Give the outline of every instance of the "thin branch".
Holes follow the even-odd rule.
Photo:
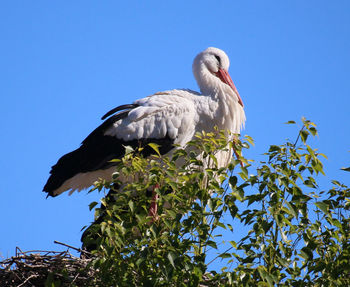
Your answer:
[[[70,245],[60,242],[55,240],[54,243],[57,244],[62,245],[71,249],[78,251],[78,252],[87,254],[91,255],[91,253],[82,249],[74,247]]]
[[[294,147],[295,148],[298,141],[300,137],[301,131],[304,130],[305,126],[306,125],[303,125],[299,132],[295,142],[293,145]]]
[[[233,247],[232,245],[231,247],[226,250],[218,255],[207,264],[207,266],[208,266],[218,258],[220,257],[220,255],[224,254],[234,248]]]

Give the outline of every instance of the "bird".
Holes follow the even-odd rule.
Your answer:
[[[115,170],[116,162],[111,160],[122,158],[125,154],[125,145],[134,148],[143,147],[142,155],[147,157],[155,151],[148,145],[153,142],[159,146],[159,153],[163,155],[169,154],[178,146],[186,148],[186,143],[194,139],[197,132],[213,132],[215,127],[221,130],[226,130],[233,134],[239,134],[245,123],[246,119],[243,102],[228,72],[230,64],[229,58],[223,50],[213,47],[209,47],[196,56],[192,65],[192,71],[201,92],[197,92],[189,89],[174,89],[161,92],[136,100],[130,104],[121,105],[107,112],[101,119],[105,121],[89,134],[82,142],[79,148],[62,156],[51,169],[49,177],[43,189],[47,196],[55,197],[65,192],[73,193],[90,187],[99,179],[110,181]],[[220,151],[216,156],[218,160],[218,165],[223,166],[229,162],[232,156],[232,151]]]

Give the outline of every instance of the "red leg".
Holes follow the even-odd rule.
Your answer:
[[[241,167],[243,168],[244,166],[243,162],[239,159],[239,155],[236,150],[235,148],[234,150],[234,154],[235,152],[236,157],[240,162]]]
[[[233,147],[234,153],[236,157],[240,162],[241,167],[243,168],[244,166],[243,162],[240,160],[240,157],[236,149],[236,138],[237,140],[239,139],[235,137],[233,140]]]
[[[149,216],[153,217],[151,223],[155,222],[158,218],[158,210],[157,201],[159,197],[157,192],[155,192],[155,189],[159,187],[157,184],[153,189],[152,194],[152,199],[149,211]]]

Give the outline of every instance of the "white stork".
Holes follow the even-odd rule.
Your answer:
[[[213,131],[215,126],[238,135],[245,121],[244,105],[228,72],[229,64],[229,59],[225,52],[219,49],[210,47],[197,55],[194,60],[192,70],[202,94],[186,89],[179,89],[159,92],[152,95],[135,101],[131,104],[123,105],[113,109],[101,118],[106,120],[86,138],[78,149],[65,155],[58,160],[57,164],[52,167],[49,178],[43,190],[50,196],[56,196],[66,191],[75,192],[89,187],[100,178],[110,180],[115,169],[112,159],[121,158],[124,154],[126,146],[137,147],[141,146],[145,147],[143,152],[146,157],[153,152],[147,143],[155,143],[160,146],[159,150],[161,154],[167,154],[174,148],[174,144],[185,146],[187,142],[193,139],[196,132],[204,131],[209,132]],[[231,157],[231,152],[222,152],[217,155],[219,165],[227,164]]]

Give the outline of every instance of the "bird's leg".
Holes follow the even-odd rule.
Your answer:
[[[244,163],[243,163],[241,159],[240,161],[240,156],[237,151],[236,146],[238,138],[237,136],[234,136],[233,141],[233,148],[235,155],[238,161],[239,159],[240,163],[240,164],[242,168],[244,167]]]
[[[244,163],[238,158],[240,157],[235,148],[234,151],[234,152],[237,158],[240,162],[241,167],[243,168],[244,167]]]
[[[159,188],[158,184],[156,184],[153,189],[152,194],[152,198],[150,207],[148,215],[152,217],[150,224],[158,220],[158,210],[157,201],[159,197],[157,192],[154,190]]]

